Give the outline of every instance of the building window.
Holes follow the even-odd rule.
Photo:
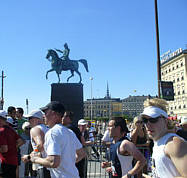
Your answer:
[[[181,62],[181,68],[183,66],[183,62]]]
[[[178,91],[178,95],[180,95],[180,91]]]
[[[174,78],[173,83],[175,83],[175,79]]]
[[[175,108],[176,110],[176,105]]]
[[[179,78],[177,78],[177,82],[179,82]]]
[[[175,70],[174,66],[172,69]]]
[[[186,105],[184,103],[183,108],[186,108]]]
[[[181,109],[181,105],[179,105],[179,109]]]
[[[182,75],[181,80],[184,80],[184,76],[183,77]]]
[[[185,94],[185,90],[184,91],[183,89],[182,94]]]
[[[178,65],[175,67],[178,68]]]
[[[169,68],[169,73],[171,71]]]

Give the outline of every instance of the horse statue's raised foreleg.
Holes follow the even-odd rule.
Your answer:
[[[47,71],[46,74],[46,79],[48,79],[48,73],[54,71],[54,69],[51,69]]]
[[[74,76],[74,72],[75,71],[71,70],[71,77],[70,75],[67,79],[67,84],[69,80],[69,79]]]

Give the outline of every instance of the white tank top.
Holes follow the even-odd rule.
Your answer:
[[[177,170],[174,164],[173,163],[165,153],[164,151],[166,143],[167,143],[168,139],[175,136],[175,137],[179,137],[179,136],[173,133],[169,133],[163,136],[163,137],[156,141],[154,141],[153,154],[152,156],[154,164],[155,164],[156,176],[160,178],[171,178],[179,176],[181,176]]]
[[[46,125],[43,124],[39,124],[41,125],[34,126],[40,129],[44,134],[44,136],[49,129]],[[32,135],[31,138],[31,143],[33,148],[35,148],[33,147],[37,145],[36,144],[33,140]],[[42,151],[41,154],[42,157],[46,157],[46,155],[45,151]],[[42,168],[42,166],[39,166],[38,169]]]
[[[133,156],[129,155],[131,156],[124,156],[119,154],[118,149],[117,150],[117,155],[121,165],[122,175],[123,176],[127,174],[129,170],[133,169],[132,168],[132,164]],[[134,177],[133,175],[132,178]]]

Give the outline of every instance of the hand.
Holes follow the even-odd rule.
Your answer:
[[[121,177],[124,178],[128,178],[126,174],[125,176]]]
[[[113,167],[108,167],[107,169],[106,167],[106,172],[109,173],[111,173],[113,171],[112,168]]]
[[[30,161],[28,158],[29,155],[23,155],[21,158],[24,163],[26,163]]]
[[[111,164],[110,162],[102,162],[101,165],[102,168],[106,168],[112,165]]]
[[[152,177],[148,175],[143,173],[143,175],[142,173],[143,178],[150,178]]]

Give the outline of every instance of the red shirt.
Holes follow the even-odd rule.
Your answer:
[[[7,145],[8,147],[8,152],[4,153],[0,153],[0,159],[3,165],[3,163],[14,165],[18,165],[18,159],[17,154],[18,156],[16,145],[17,140],[21,137],[10,127],[8,126],[4,126],[0,128],[0,146],[3,145]]]

